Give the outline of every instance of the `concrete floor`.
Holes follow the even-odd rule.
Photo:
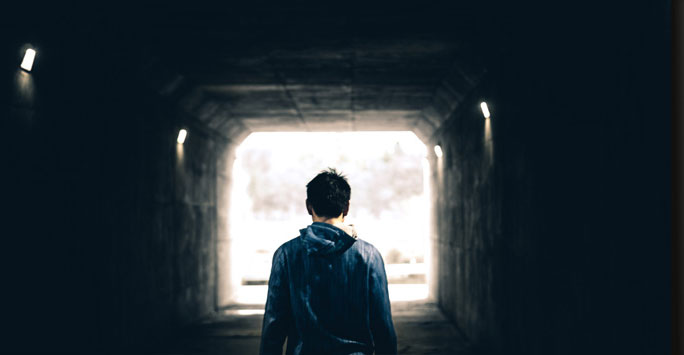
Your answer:
[[[476,353],[469,349],[464,339],[453,325],[444,317],[435,304],[423,301],[397,302],[392,304],[393,317],[398,338],[398,354],[422,354],[475,355]],[[179,354],[258,354],[263,314],[238,315],[233,312],[227,313],[217,318],[187,329],[162,353]]]

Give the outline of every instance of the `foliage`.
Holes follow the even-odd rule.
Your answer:
[[[241,155],[242,167],[249,177],[248,194],[252,201],[253,213],[260,219],[286,219],[295,214],[301,214],[304,210],[304,203],[306,196],[306,184],[319,172],[328,167],[335,167],[346,175],[352,188],[351,200],[352,204],[350,214],[370,214],[377,217],[387,214],[400,213],[403,206],[413,197],[420,195],[423,190],[422,154],[405,152],[399,141],[386,148],[383,154],[368,154],[360,156],[341,149],[338,154],[323,154],[309,150],[285,157],[267,147],[254,147],[243,151]]]

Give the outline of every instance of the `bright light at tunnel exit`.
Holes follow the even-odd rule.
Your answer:
[[[20,67],[28,72],[29,72],[33,69],[32,68],[36,54],[35,50],[29,47],[26,51],[21,64]]]
[[[481,102],[480,106],[483,114],[485,118],[490,118],[490,110],[489,112],[488,106],[486,102]]]
[[[393,302],[424,299],[428,297],[429,247],[430,218],[429,185],[429,164],[426,159],[427,148],[412,132],[261,132],[250,135],[237,149],[232,171],[229,217],[230,239],[226,270],[230,273],[231,286],[224,294],[232,294],[231,299],[220,305],[241,304],[264,304],[273,253],[280,244],[297,236],[300,229],[312,222],[305,208],[306,184],[323,169],[334,167],[348,177],[352,190],[350,213],[344,222],[354,224],[360,238],[374,245],[383,255],[389,280],[390,298]]]
[[[187,130],[183,129],[181,129],[178,134],[177,141],[177,143],[182,144],[184,143],[187,137]]]

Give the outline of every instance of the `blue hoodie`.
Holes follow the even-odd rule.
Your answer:
[[[397,354],[396,337],[392,320],[384,264],[381,255],[374,246],[362,240],[356,239],[341,229],[326,223],[315,222],[300,232],[300,236],[281,245],[274,254],[262,330],[260,354],[282,354],[282,345],[287,336],[287,355],[333,354]]]

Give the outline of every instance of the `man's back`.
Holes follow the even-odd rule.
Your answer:
[[[380,253],[371,244],[354,238],[341,229],[326,223],[315,222],[301,232],[300,236],[283,244],[274,255],[262,333],[261,354],[281,354],[284,337],[288,337],[287,354],[346,354],[363,353],[396,354],[396,338],[391,316],[384,265]]]

